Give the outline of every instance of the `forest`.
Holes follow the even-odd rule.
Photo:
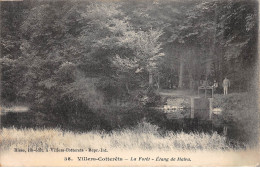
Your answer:
[[[224,78],[228,77],[231,82],[230,92],[237,93],[247,92],[255,94],[257,85],[256,81],[257,67],[258,3],[253,0],[184,0],[138,0],[104,1],[100,0],[70,1],[29,1],[25,0],[22,2],[1,2],[1,105],[11,105],[20,104],[30,107],[30,112],[26,114],[27,118],[21,120],[17,123],[27,126],[59,126],[63,128],[90,130],[95,129],[101,129],[110,130],[127,126],[133,126],[145,117],[156,123],[160,120],[155,115],[162,113],[151,113],[150,107],[158,104],[160,97],[158,93],[161,90],[188,90],[196,93],[201,80],[216,81],[221,85]]]

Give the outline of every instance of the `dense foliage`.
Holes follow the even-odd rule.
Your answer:
[[[41,1],[1,2],[1,56],[2,84],[1,93],[2,103],[13,102],[22,102],[28,104],[33,111],[39,112],[53,119],[74,123],[85,118],[89,120],[97,116],[104,116],[108,114],[116,119],[118,107],[112,109],[114,103],[126,105],[130,109],[121,111],[130,116],[141,107],[147,103],[147,99],[159,100],[153,90],[155,88],[163,88],[174,87],[194,89],[198,85],[198,81],[205,78],[211,80],[215,79],[221,82],[226,75],[230,79],[234,90],[239,91],[249,90],[253,77],[257,54],[257,8],[256,1],[237,1],[233,0],[223,1],[183,1],[170,0],[158,1],[150,0],[140,1],[134,0],[110,1],[57,1],[49,2]],[[139,112],[134,114],[138,116],[137,120],[143,117]]]

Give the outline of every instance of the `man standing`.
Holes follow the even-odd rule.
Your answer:
[[[216,92],[218,88],[218,82],[215,80],[214,79],[213,88],[214,92]]]
[[[229,78],[228,80],[226,76],[224,80],[223,79],[223,84],[222,84],[224,91],[224,95],[227,95],[228,93],[228,89],[230,86],[230,81]]]

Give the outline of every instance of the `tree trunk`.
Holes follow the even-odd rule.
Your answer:
[[[194,86],[193,88],[194,84],[194,83],[192,75],[192,70],[189,70],[189,89],[192,90],[193,90]]]
[[[157,79],[157,89],[160,89],[160,74],[158,74]]]
[[[221,50],[220,55],[219,70],[220,74],[219,78],[219,82],[222,82],[224,78],[224,72],[225,66],[224,51],[223,52],[224,48],[222,45],[221,48],[218,50]]]
[[[182,88],[183,86],[183,80],[184,68],[183,70],[184,66],[184,62],[181,58],[180,60],[180,64],[179,75],[179,79],[178,88]]]
[[[152,86],[153,84],[153,76],[152,72],[149,72],[149,86]]]
[[[128,84],[128,83],[127,81],[125,85],[126,87],[127,92],[129,95],[130,92]]]

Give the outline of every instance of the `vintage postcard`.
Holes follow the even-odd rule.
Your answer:
[[[47,0],[0,0],[1,52],[0,56],[1,68],[0,167],[27,166],[81,166],[85,167],[118,166],[159,166],[163,167],[188,166],[206,167],[211,166],[260,166],[259,129],[259,63],[258,59],[259,5],[258,0]]]

